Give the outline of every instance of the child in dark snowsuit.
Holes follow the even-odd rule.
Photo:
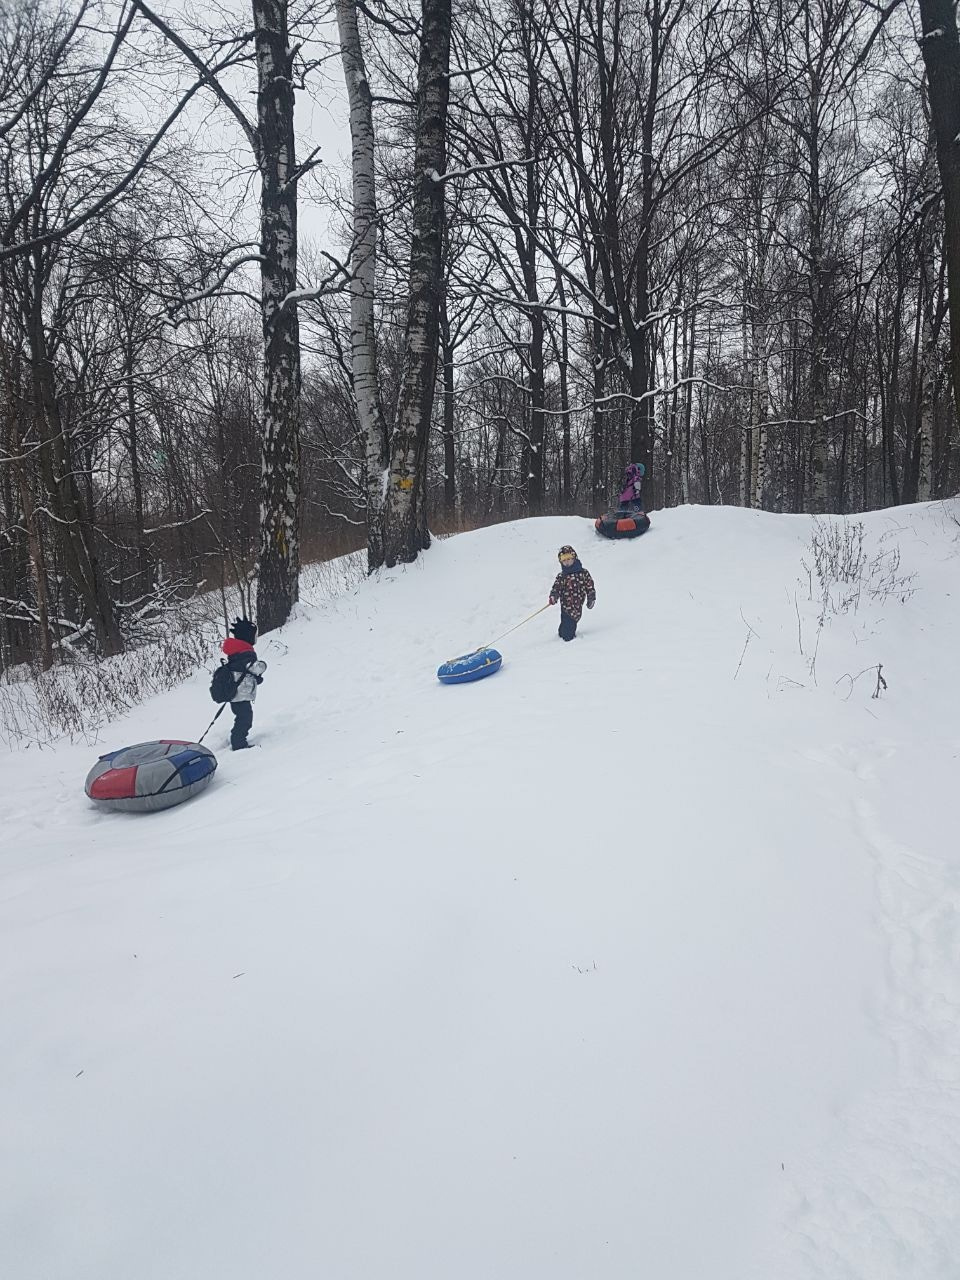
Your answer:
[[[247,739],[253,720],[253,702],[267,664],[257,658],[254,646],[257,634],[257,626],[245,618],[237,618],[231,626],[232,638],[226,638],[221,647],[228,660],[227,666],[235,675],[237,683],[236,690],[231,701],[234,723],[231,733],[231,747],[234,751],[251,747]]]
[[[558,634],[565,642],[576,638],[577,625],[582,615],[584,600],[588,609],[592,609],[596,601],[595,585],[591,575],[581,564],[574,549],[568,545],[563,545],[558,552],[561,569],[554,582],[549,598],[549,605],[561,603],[561,618]]]
[[[626,468],[623,478],[619,501],[620,509],[643,511],[643,504],[641,495],[642,481],[646,471],[643,463],[632,463]]]

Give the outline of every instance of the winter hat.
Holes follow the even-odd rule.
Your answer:
[[[575,560],[577,558],[577,554],[574,548],[568,544],[565,544],[559,548],[558,559],[562,561],[566,557],[570,557]]]
[[[241,618],[236,618],[230,628],[231,633],[239,640],[252,645],[255,641],[257,636],[257,628],[255,624],[245,617]]]

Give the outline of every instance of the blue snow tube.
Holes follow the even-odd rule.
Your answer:
[[[438,679],[444,684],[460,684],[479,680],[494,674],[501,668],[502,656],[497,650],[490,648],[481,648],[475,652],[452,659],[441,665],[437,672]]]

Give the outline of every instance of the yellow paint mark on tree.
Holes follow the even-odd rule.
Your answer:
[[[413,477],[405,476],[397,480],[397,487],[403,491],[407,491],[413,488],[414,482]]]

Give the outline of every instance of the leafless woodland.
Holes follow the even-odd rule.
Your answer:
[[[365,546],[371,570],[416,558],[437,533],[530,514],[603,510],[627,461],[645,462],[647,507],[719,502],[786,512],[846,512],[955,494],[960,483],[960,316],[951,331],[949,282],[960,299],[960,54],[953,4],[937,0],[336,0],[334,7],[269,0],[197,10],[128,0],[4,0],[0,12],[0,670],[90,659],[155,642],[203,591],[258,612],[263,631],[283,624],[297,600],[300,563]],[[330,102],[344,124],[342,150],[321,147],[301,122]],[[302,235],[305,209],[324,215],[326,237]]]

